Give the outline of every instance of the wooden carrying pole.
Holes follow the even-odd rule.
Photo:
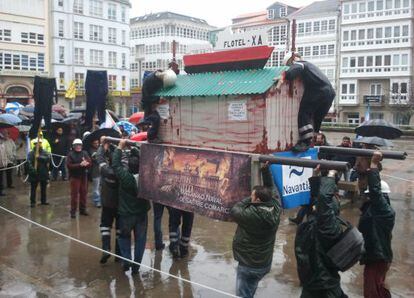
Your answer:
[[[387,151],[367,149],[352,148],[338,147],[322,146],[320,147],[319,148],[319,152],[328,154],[337,155],[357,156],[366,157],[372,157],[375,151],[379,151],[383,154],[383,158],[388,159],[405,160],[407,156],[407,152],[397,151]]]

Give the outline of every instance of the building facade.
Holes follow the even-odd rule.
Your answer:
[[[51,4],[50,37],[51,55],[51,73],[57,80],[57,86],[60,92],[61,102],[65,102],[70,109],[85,107],[86,102],[84,91],[84,86],[87,70],[107,70],[109,93],[112,97],[115,105],[115,112],[122,117],[130,114],[129,108],[131,104],[130,87],[130,75],[129,14],[131,6],[129,0],[53,0]],[[74,100],[63,100],[65,91],[72,81],[76,81],[77,95]]]
[[[209,25],[205,20],[170,12],[160,12],[130,19],[131,33],[130,39],[131,47],[131,87],[138,95],[142,82],[144,71],[154,71],[160,69],[164,70],[168,68],[168,64],[173,60],[173,43],[175,40],[175,58],[181,72],[183,72],[183,55],[191,53],[201,53],[211,51],[212,47],[210,43],[209,34],[215,27]]]
[[[398,124],[407,125],[413,122],[410,116],[412,110],[413,94],[413,0],[342,0],[341,5],[341,22],[340,49],[339,97],[338,101],[340,121],[355,124],[359,123],[365,119],[368,112],[370,119],[379,118]]]
[[[339,36],[339,22],[340,4],[339,0],[328,0],[324,1],[315,2],[295,12],[289,16],[291,23],[291,31],[293,28],[293,20],[296,20],[296,49],[303,59],[313,63],[320,68],[322,72],[326,75],[337,93],[337,74],[338,70],[337,65],[339,54],[338,42]],[[337,96],[325,121],[336,121],[337,115]]]
[[[16,0],[10,1],[4,0],[0,0],[0,109],[8,102],[12,102],[16,101],[22,104],[27,104],[32,102],[33,91],[33,78],[36,74],[45,76],[49,75],[49,68],[48,25],[48,0]]]
[[[281,66],[285,54],[289,49],[290,32],[289,27],[289,21],[288,16],[297,11],[297,8],[289,6],[283,3],[275,2],[264,11],[260,12],[241,15],[232,19],[232,24],[231,28],[234,33],[238,33],[253,30],[268,29],[268,45],[275,47],[271,57],[268,62],[267,66]]]

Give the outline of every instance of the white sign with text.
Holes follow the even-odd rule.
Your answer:
[[[248,31],[240,33],[234,33],[228,28],[222,31],[217,34],[217,40],[215,50],[226,50],[231,49],[251,47],[267,45],[268,43],[268,34],[267,29],[255,30]]]

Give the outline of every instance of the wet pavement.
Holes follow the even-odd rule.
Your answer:
[[[173,279],[142,267],[139,277],[124,274],[119,264],[114,262],[112,258],[104,265],[99,264],[100,252],[87,247],[52,233],[0,210],[0,297],[225,297],[210,290]],[[147,248],[144,255],[143,263],[171,274],[233,294],[235,293],[235,273],[236,263],[233,259],[231,248],[236,224],[217,221],[201,216],[196,216],[192,235],[190,255],[187,259],[173,261],[167,248],[162,252],[155,252],[153,241],[152,216],[151,211],[148,231]],[[69,214],[69,190],[67,182],[53,182],[48,190],[50,206],[38,206],[33,209],[29,208],[29,186],[16,179],[16,189],[6,191],[9,196],[0,198],[0,205],[41,224],[96,246],[100,247],[99,223],[100,219],[100,209],[93,207],[90,200],[89,216],[71,220]],[[387,277],[387,282],[394,297],[414,297],[414,205],[412,201],[414,183],[383,176],[390,185],[392,205],[396,211],[396,224],[393,235],[394,260]],[[260,282],[256,297],[299,297],[300,291],[293,248],[296,227],[288,223],[288,217],[294,214],[296,210],[288,210],[282,215],[275,246],[273,263],[271,272]],[[414,180],[412,164],[414,160],[414,140],[397,140],[395,150],[405,150],[410,154],[406,161],[385,161],[383,174]],[[351,297],[362,297],[362,267],[357,265],[342,275],[342,288]],[[359,211],[356,205],[348,204],[343,210],[342,215],[354,224],[358,221]],[[164,241],[168,244],[167,211],[163,219]],[[339,143],[342,133],[328,134],[328,139],[334,144]]]

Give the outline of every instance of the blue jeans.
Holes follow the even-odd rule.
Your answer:
[[[135,243],[134,248],[134,261],[140,263],[141,263],[145,249],[147,230],[148,220],[147,213],[139,215],[126,215],[128,216],[120,215],[119,220],[120,236],[118,240],[121,252],[122,257],[132,260],[131,255],[131,233],[133,230]],[[124,261],[124,266],[129,266],[128,262]]]
[[[92,198],[95,205],[100,204],[101,204],[100,189],[100,177],[97,177],[92,179]]]
[[[236,296],[244,298],[250,298],[254,297],[254,295],[258,286],[259,281],[270,271],[271,265],[263,268],[255,268],[244,266],[239,264],[237,268],[236,291]]]
[[[161,248],[163,244],[162,224],[162,218],[164,209],[164,205],[154,202],[153,201],[153,205],[154,225],[155,245],[156,249]]]

